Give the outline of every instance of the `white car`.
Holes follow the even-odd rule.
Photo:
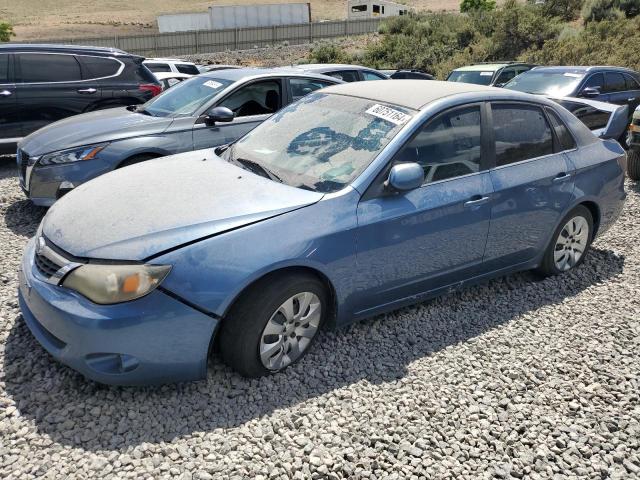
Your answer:
[[[163,90],[165,90],[193,76],[188,74],[181,73],[165,72],[157,72],[159,73],[154,73],[154,75],[161,85]]]
[[[197,75],[200,73],[197,67],[194,63],[185,61],[180,59],[170,58],[148,58],[143,61],[143,64],[154,73],[167,73],[171,72],[176,73],[181,73],[191,75]]]

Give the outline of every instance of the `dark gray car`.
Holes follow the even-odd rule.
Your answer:
[[[28,197],[37,205],[48,206],[76,186],[114,169],[154,158],[182,152],[207,148],[232,142],[244,135],[279,109],[313,91],[342,82],[332,77],[305,72],[268,69],[230,69],[198,75],[175,86],[143,105],[100,111],[76,116],[52,124],[26,137],[18,146],[17,160],[19,165],[21,186]]]

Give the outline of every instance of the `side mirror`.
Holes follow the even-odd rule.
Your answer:
[[[421,165],[417,163],[400,163],[402,164],[397,164],[392,167],[386,185],[396,191],[409,191],[420,187],[424,182],[424,171]]]
[[[215,123],[220,122],[227,123],[233,121],[235,117],[235,114],[229,108],[225,107],[215,107],[210,110],[207,113],[204,120],[206,125],[211,126],[215,125]]]
[[[586,98],[594,98],[600,95],[600,89],[596,87],[586,87],[580,92],[580,96]]]

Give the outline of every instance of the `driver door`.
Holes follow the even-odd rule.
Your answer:
[[[212,107],[226,107],[230,109],[236,114],[236,118],[230,123],[220,123],[209,126],[205,124],[204,117],[197,120],[193,130],[193,140],[194,150],[209,148],[233,142],[243,136],[283,107],[283,88],[281,79],[269,79],[252,82],[241,86]]]

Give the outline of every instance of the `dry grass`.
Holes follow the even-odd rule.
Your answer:
[[[156,31],[155,19],[158,14],[167,13],[206,11],[207,7],[216,4],[284,3],[290,0],[212,0],[206,1],[184,0],[10,0],[0,0],[0,19],[13,23],[16,34],[15,40],[47,39],[95,36],[120,35],[140,33],[151,33]],[[346,18],[347,9],[345,0],[311,0],[313,20]],[[402,2],[418,10],[458,10],[459,0],[406,0]]]

